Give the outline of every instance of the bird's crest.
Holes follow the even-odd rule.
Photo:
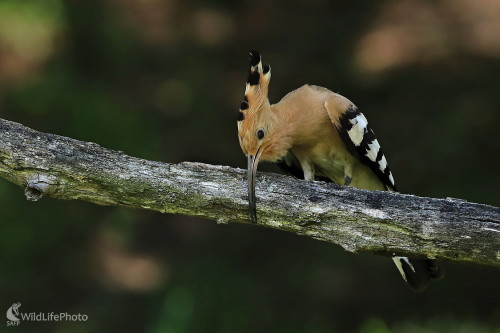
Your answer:
[[[243,121],[261,109],[265,105],[269,105],[268,96],[268,88],[271,76],[271,67],[267,64],[263,65],[260,53],[252,50],[250,52],[249,63],[250,61],[248,76],[246,83],[245,94],[239,110],[238,123],[238,128],[240,128]]]

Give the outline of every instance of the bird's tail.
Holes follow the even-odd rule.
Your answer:
[[[412,259],[396,256],[392,258],[403,278],[414,291],[422,291],[427,288],[431,280],[444,278],[444,274],[440,267],[437,264],[435,260],[427,259]]]

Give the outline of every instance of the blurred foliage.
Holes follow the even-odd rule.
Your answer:
[[[173,162],[185,160],[246,167],[236,139],[236,111],[243,95],[248,49],[259,49],[274,68],[270,96],[273,102],[304,83],[323,85],[352,99],[369,118],[385,151],[402,192],[426,196],[455,197],[491,205],[500,205],[499,153],[500,135],[497,128],[500,118],[500,3],[494,0],[386,1],[272,1],[86,0],[0,0],[0,116],[43,131],[93,142],[143,158]],[[17,331],[52,332],[359,332],[363,333],[500,332],[499,269],[444,263],[447,276],[419,295],[409,291],[388,258],[366,255],[354,256],[335,246],[281,232],[246,226],[222,226],[198,219],[73,202],[50,200],[26,202],[20,189],[0,179],[0,302],[2,310],[19,301],[23,304],[20,311],[86,313],[88,322],[23,322]],[[260,170],[278,171],[273,165]]]

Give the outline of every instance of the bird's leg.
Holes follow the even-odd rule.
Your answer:
[[[311,163],[307,160],[303,158],[298,160],[300,161],[299,162],[303,171],[304,175],[304,179],[309,181],[314,180],[315,180],[315,171],[314,164]]]
[[[347,167],[347,165],[344,169],[344,186],[349,186],[352,180],[352,171],[351,167]]]

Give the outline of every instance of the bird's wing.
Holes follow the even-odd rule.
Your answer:
[[[338,102],[339,98],[333,98],[325,103],[325,107],[338,132],[349,152],[359,159],[362,163],[368,166],[382,182],[388,191],[397,191],[392,173],[390,169],[386,158],[378,141],[365,116],[351,102],[346,106],[345,101]]]

